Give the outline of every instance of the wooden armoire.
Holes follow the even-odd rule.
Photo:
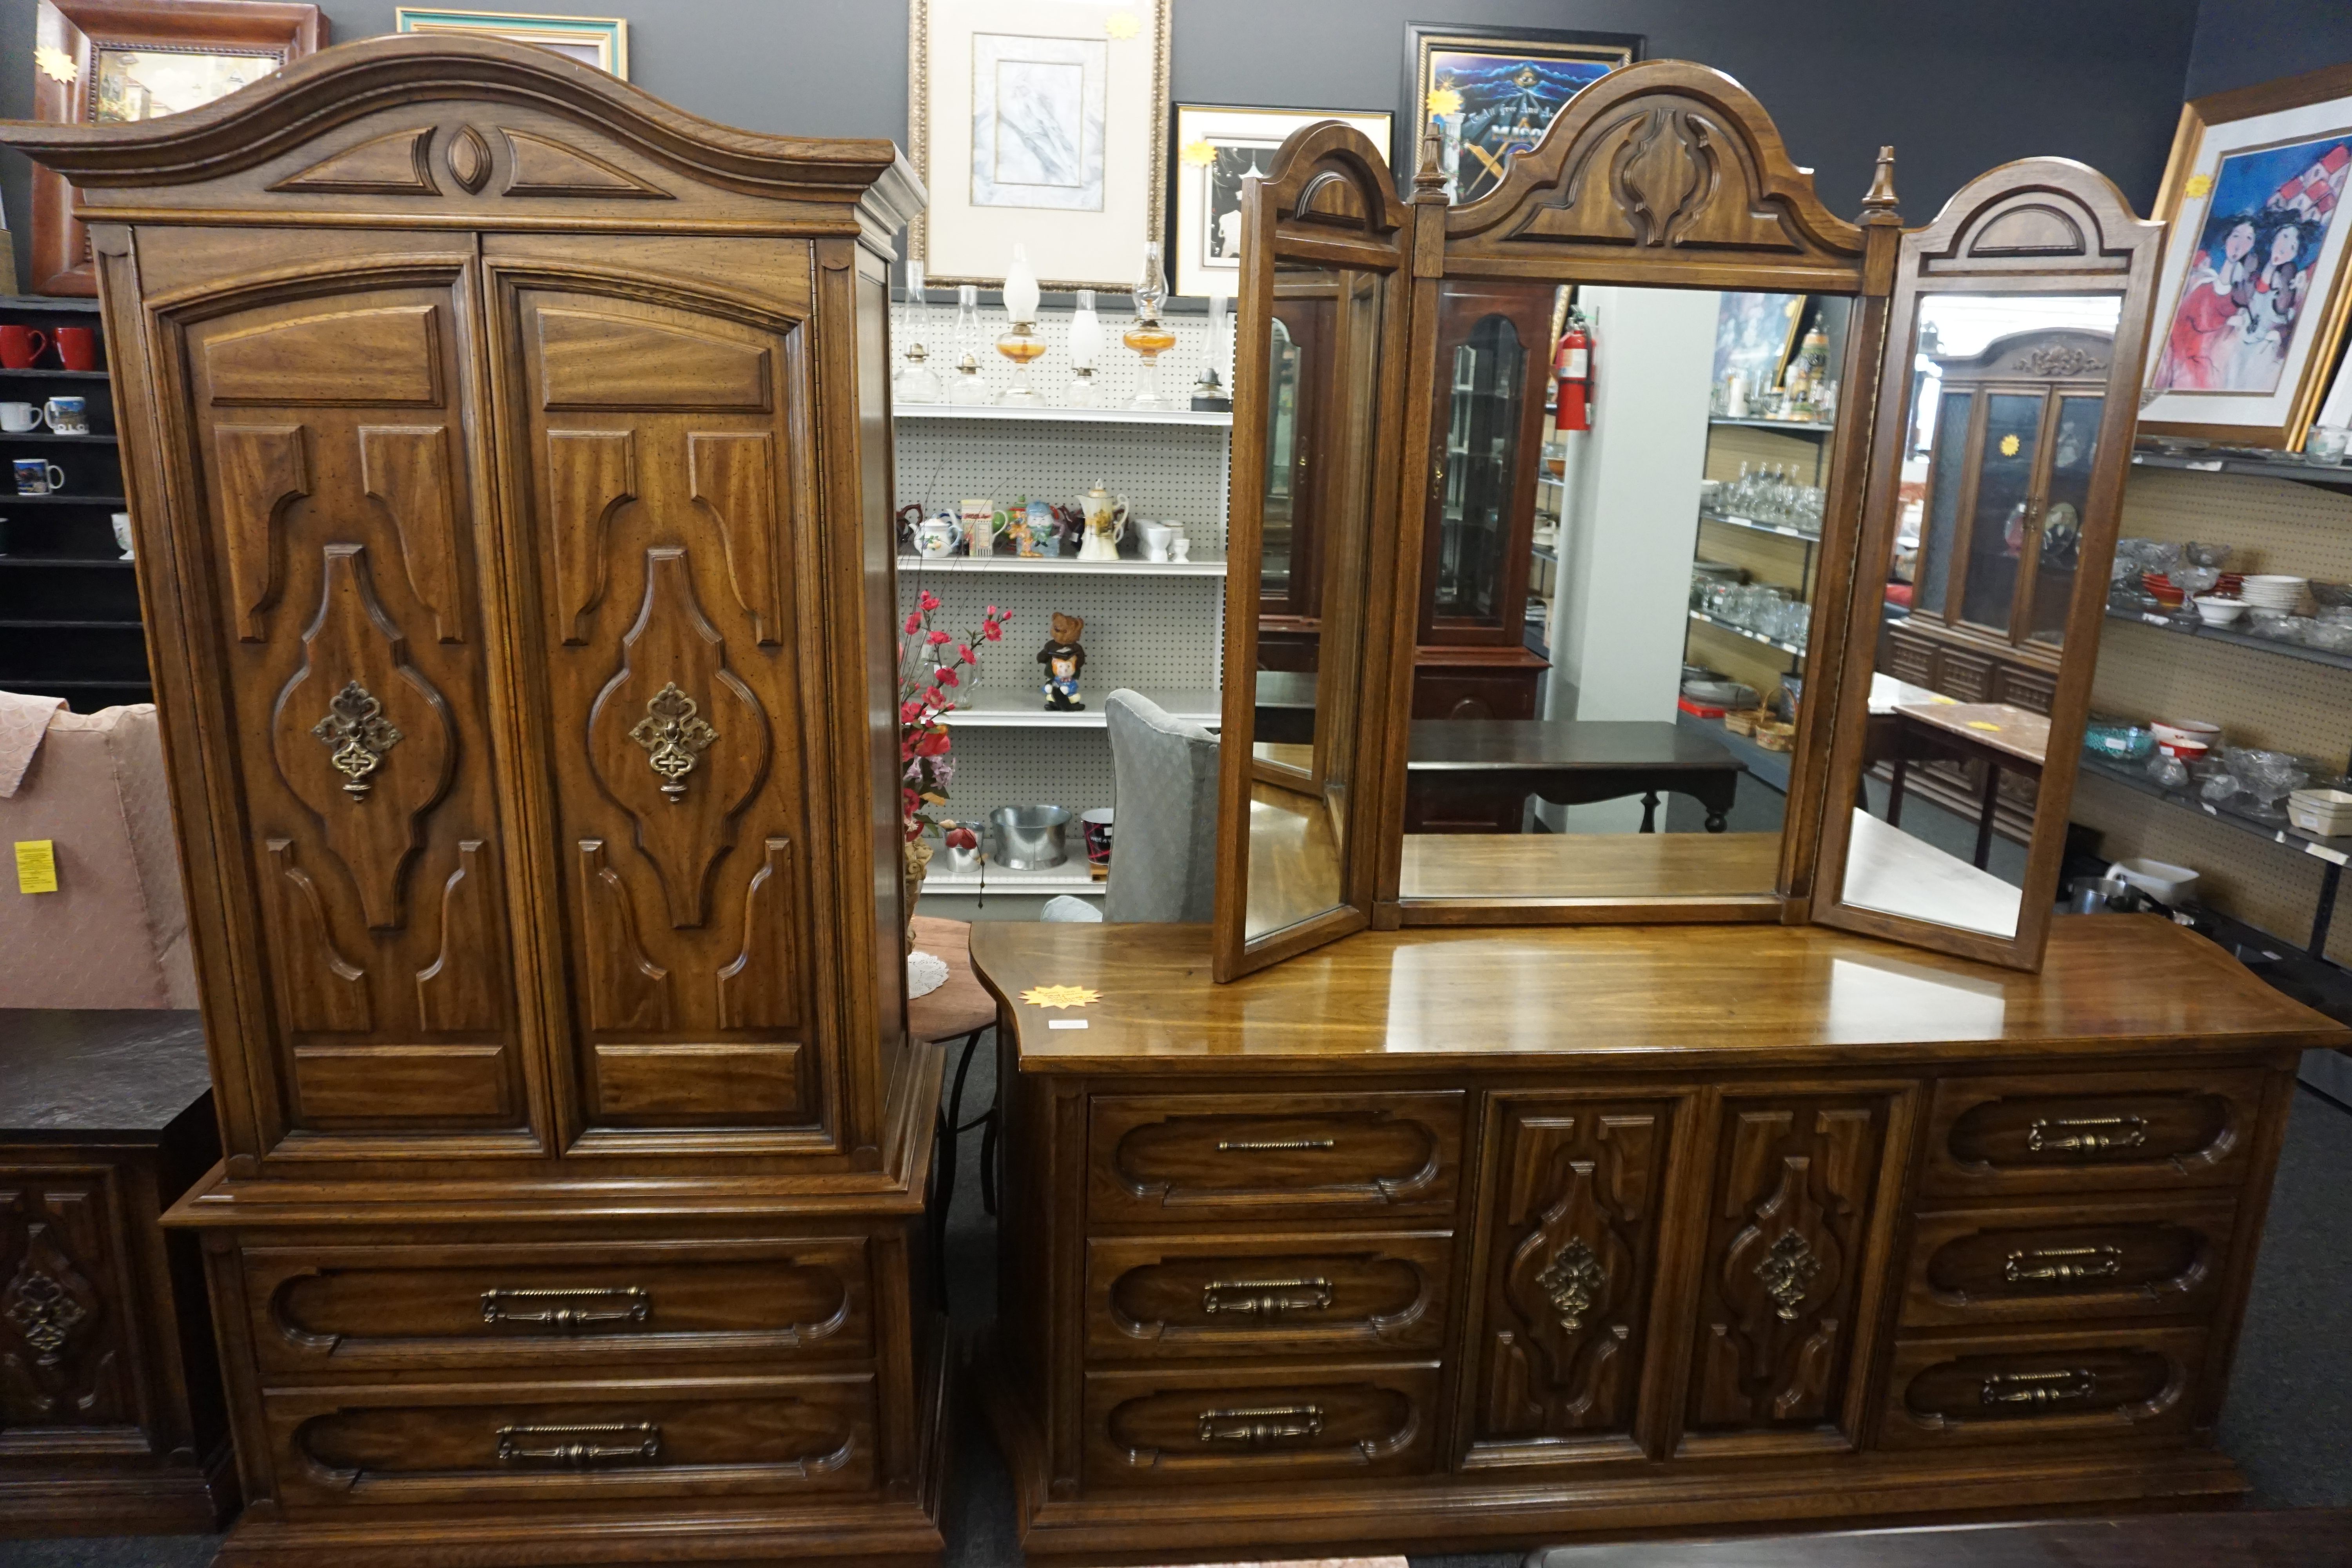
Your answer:
[[[211,107],[135,126],[10,125],[0,135],[74,182],[100,277],[226,1152],[171,1216],[202,1234],[247,1509],[222,1561],[291,1564],[936,1560],[942,1340],[923,1222],[940,1060],[906,1037],[898,859],[886,314],[892,239],[922,196],[891,143],[759,136],[700,121],[553,53],[493,41],[404,37],[330,50]]]

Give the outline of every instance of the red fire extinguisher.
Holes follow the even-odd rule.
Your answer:
[[[1591,335],[1585,319],[1571,308],[1567,314],[1565,330],[1556,348],[1553,373],[1557,384],[1555,429],[1561,433],[1591,430]]]

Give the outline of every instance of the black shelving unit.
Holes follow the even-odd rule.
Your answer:
[[[52,396],[78,395],[88,400],[91,434],[68,437],[45,429],[0,433],[0,689],[63,697],[77,712],[152,699],[134,565],[120,557],[110,515],[127,509],[110,378],[106,370],[75,371],[62,367],[53,341],[28,368],[0,368],[0,401],[41,404]],[[100,326],[96,300],[0,295],[0,322],[30,326],[54,340],[58,326]],[[10,462],[36,457],[56,463],[67,477],[62,490],[38,496],[15,495]]]
[[[2262,457],[2219,448],[2209,450],[2135,449],[2132,458],[2134,467],[2279,479],[2342,493],[2352,491],[2352,466],[2308,464],[2296,456]]]

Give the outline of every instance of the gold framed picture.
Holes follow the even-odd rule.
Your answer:
[[[625,80],[628,79],[627,26],[625,19],[400,6],[395,11],[395,32],[486,35],[543,47]]]

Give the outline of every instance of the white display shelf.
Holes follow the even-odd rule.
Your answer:
[[[1226,561],[1221,557],[1162,563],[1124,558],[1112,562],[1087,561],[1073,557],[960,556],[934,559],[901,554],[897,563],[902,579],[934,572],[1044,574],[1066,573],[1119,575],[1223,577],[1228,570]]]
[[[974,728],[1104,729],[1106,722],[1103,702],[1117,685],[1082,686],[1081,699],[1089,705],[1082,711],[1046,711],[1042,692],[1027,686],[1013,690],[993,690],[976,693],[970,700],[971,705],[945,714],[943,721],[951,727]],[[1178,719],[1212,727],[1222,722],[1222,698],[1218,690],[1138,690]]]
[[[1075,857],[1061,866],[1045,869],[1016,869],[989,864],[975,871],[950,872],[934,868],[922,883],[922,894],[974,894],[984,892],[1028,896],[1074,895],[1100,897],[1107,888],[1107,879],[1095,879],[1082,856]]]
[[[1024,407],[981,405],[900,404],[893,405],[894,417],[900,420],[944,420],[1039,423],[1123,424],[1231,427],[1233,413],[1184,410],[1152,411],[1124,408]]]

